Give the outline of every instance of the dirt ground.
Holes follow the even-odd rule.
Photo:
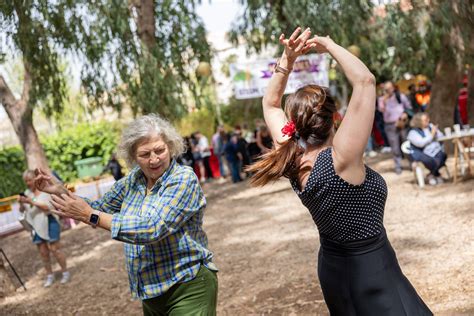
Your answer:
[[[218,315],[328,315],[316,274],[317,254],[319,244],[317,231],[308,212],[291,190],[287,181],[283,180],[264,188],[250,188],[246,182],[237,185],[212,183],[204,185],[208,201],[204,225],[209,238],[209,246],[215,255],[215,261],[219,269]],[[376,158],[368,164],[384,176],[389,186],[389,194],[385,215],[385,226],[403,271],[435,315],[474,315],[474,179],[455,185],[451,183],[420,189],[415,185],[412,173],[405,170],[400,177],[391,172],[391,160]],[[49,290],[42,287],[44,273],[39,256],[27,233],[23,232],[1,239],[0,244],[26,284],[27,292],[19,287],[15,294],[0,301],[0,315],[141,315],[140,301],[133,301],[130,296],[121,243],[110,239],[108,232],[80,225],[74,229],[63,232],[62,239],[72,275],[71,283],[62,285],[57,282]],[[60,278],[59,266],[55,265],[56,279]]]

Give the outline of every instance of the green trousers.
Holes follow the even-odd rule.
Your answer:
[[[151,299],[142,300],[143,311],[145,316],[166,315],[178,316],[185,315],[213,316],[216,315],[218,284],[216,272],[213,272],[202,265],[199,271],[194,279],[188,282],[180,283],[174,285],[168,291],[162,295]]]

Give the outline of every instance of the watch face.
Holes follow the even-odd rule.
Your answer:
[[[95,225],[97,225],[99,221],[99,216],[96,214],[91,214],[90,219],[90,223],[91,223]]]

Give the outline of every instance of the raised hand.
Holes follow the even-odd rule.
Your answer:
[[[88,222],[92,211],[92,209],[84,200],[70,192],[59,195],[53,195],[51,203],[55,208],[52,212],[61,216],[69,217],[83,222]]]
[[[306,41],[306,46],[311,48],[315,48],[315,50],[319,53],[327,53],[328,51],[328,47],[335,42],[328,36],[324,37],[320,36],[315,36]]]
[[[284,34],[280,34],[279,40],[280,44],[284,45],[285,49],[284,53],[288,59],[294,61],[297,57],[306,53],[312,48],[316,46],[311,43],[307,44],[307,40],[310,38],[311,34],[310,28],[305,29],[298,37],[298,35],[301,31],[301,27],[299,27],[291,34],[290,38],[286,39]]]
[[[37,168],[35,171],[36,178],[35,179],[35,184],[38,189],[39,190],[50,194],[54,194],[59,195],[63,193],[67,193],[68,192],[59,182],[55,181],[55,178],[50,175],[49,175],[41,169]]]

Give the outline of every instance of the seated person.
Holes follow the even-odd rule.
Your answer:
[[[412,128],[408,134],[407,138],[411,145],[413,152],[410,156],[411,160],[416,161],[420,161],[430,172],[428,179],[430,185],[435,185],[443,182],[439,170],[446,163],[447,156],[444,152],[441,144],[436,139],[444,135],[439,131],[437,126],[430,123],[430,116],[425,112],[417,113],[412,119],[410,123]]]

